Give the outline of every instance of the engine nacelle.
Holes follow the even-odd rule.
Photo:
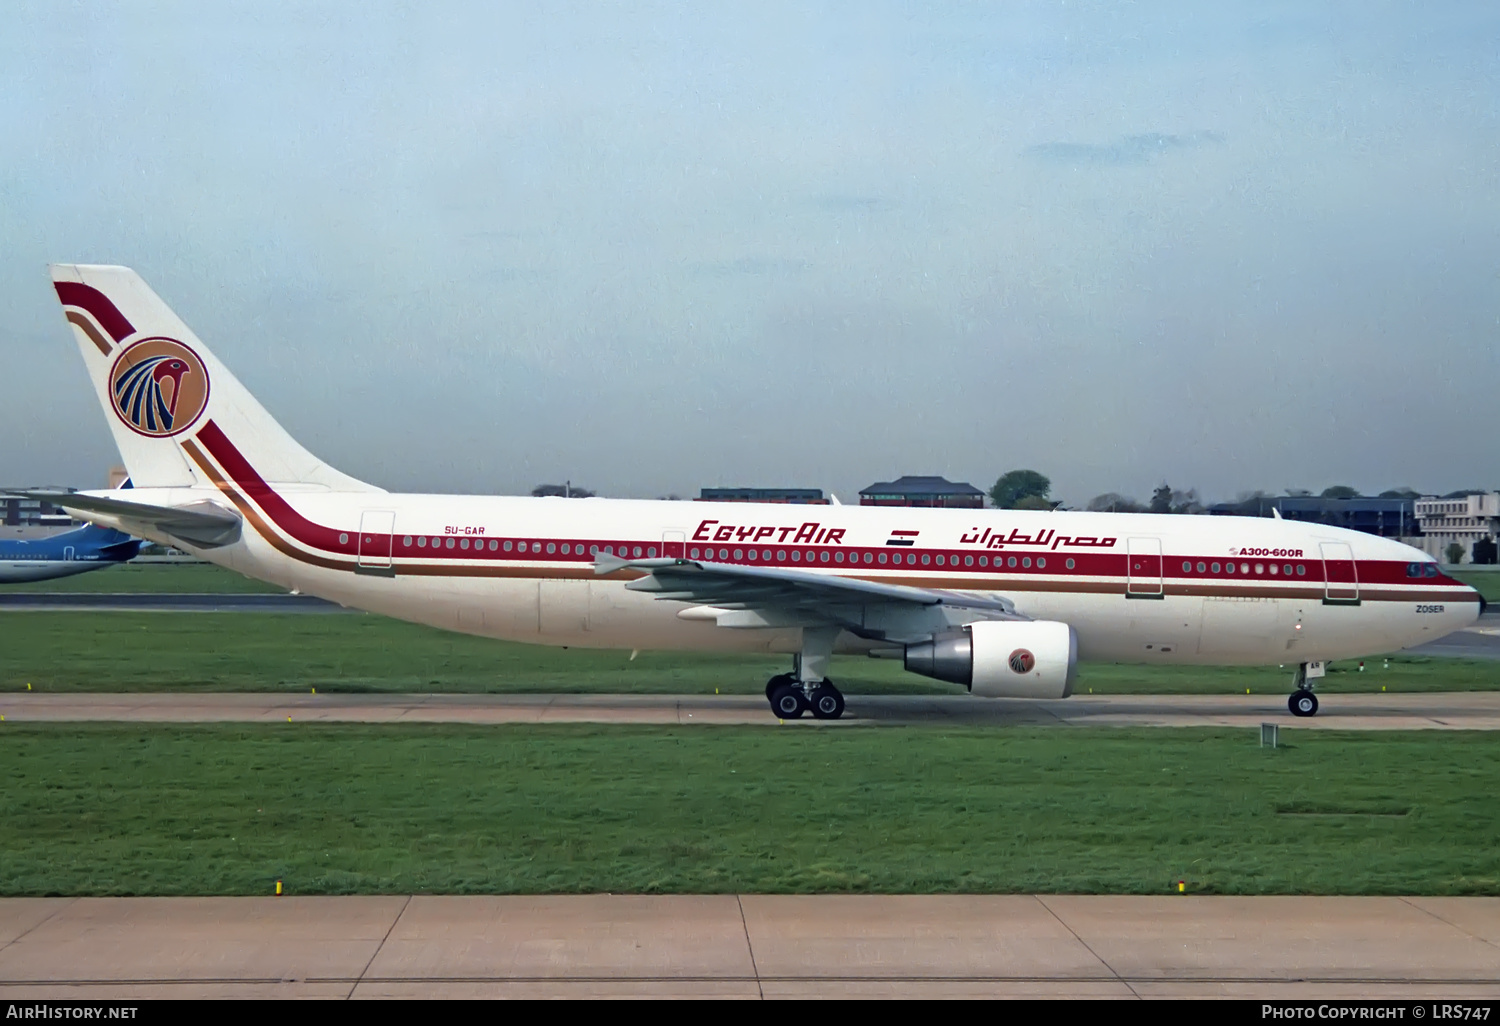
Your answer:
[[[1077,640],[1075,631],[1066,623],[1050,621],[977,621],[957,630],[936,635],[932,641],[905,646],[904,669],[929,677],[965,685],[975,695],[987,697],[1065,698],[1070,694],[1077,669]]]

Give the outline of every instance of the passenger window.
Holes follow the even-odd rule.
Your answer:
[[[488,543],[488,547],[489,551],[497,551],[498,547],[498,542],[492,538]],[[579,545],[579,552],[582,553],[582,547]]]
[[[985,556],[979,556],[979,565],[982,567],[988,567],[988,558]]]
[[[794,562],[801,560],[801,552],[798,550],[792,550],[791,557]]]
[[[1305,576],[1306,572],[1306,569],[1304,565],[1298,564],[1296,568],[1296,572],[1298,576]]]
[[[1012,568],[1016,567],[1017,563],[1017,557],[1012,556],[1007,559],[1006,563],[1008,568]]]
[[[697,548],[692,548],[690,551],[690,558],[695,559],[700,558],[700,550]]]
[[[1278,574],[1279,567],[1272,563],[1269,567],[1269,572],[1274,575]]]
[[[1184,561],[1182,565],[1182,569],[1184,573],[1191,572],[1191,562]]]
[[[533,542],[531,546],[531,551],[534,553],[540,553],[542,549],[542,544],[539,542]],[[622,553],[623,555],[623,548]]]
[[[1075,568],[1075,560],[1072,558],[1066,558],[1065,565],[1066,569],[1071,570]]]
[[[878,557],[878,562],[883,565],[887,563],[887,553],[881,552]]]
[[[778,562],[784,562],[786,559],[786,552],[783,550],[777,550],[776,557]]]
[[[1203,573],[1207,570],[1205,563],[1199,562],[1196,567],[1198,573]]]
[[[556,547],[554,543],[547,543],[546,548],[546,552],[549,554],[554,554],[556,550]],[[464,541],[463,547],[467,548],[467,541]]]
[[[1240,574],[1249,573],[1250,567],[1248,563],[1241,563],[1240,566]]]
[[[347,533],[341,533],[339,536],[339,544],[343,545],[348,543],[348,537]]]
[[[1210,566],[1210,571],[1215,574],[1217,574],[1220,572],[1221,568],[1220,564],[1217,562],[1213,562]]]
[[[413,536],[404,536],[403,541],[403,547],[411,547],[413,543]]]
[[[466,537],[460,541],[460,548],[466,551],[469,547],[469,541]],[[550,552],[552,547],[550,544],[548,547]]]
[[[823,550],[820,554],[820,561],[826,563],[830,561],[830,554],[827,550]]]
[[[1046,567],[1046,561],[1044,557],[1037,557],[1036,564],[1039,569]]]
[[[845,558],[843,551],[839,551],[835,553],[834,559],[838,563],[843,563]]]
[[[1030,569],[1032,561],[1030,557],[1023,557],[1022,562],[1022,567]]]
[[[1264,564],[1255,564],[1255,573],[1258,575],[1264,573]]]
[[[936,556],[936,562],[939,567],[945,565],[945,557],[940,554]]]
[[[928,565],[931,559],[930,555],[924,553],[921,558],[921,563],[924,565]]]
[[[419,536],[417,539],[417,545],[420,549],[420,547],[426,547],[427,541],[426,536]]]
[[[972,555],[966,555],[964,558],[964,562],[966,566],[972,566],[974,562],[974,559]]]
[[[743,550],[737,549],[733,551],[733,558],[738,561],[743,559]]]
[[[1292,565],[1288,564],[1283,566],[1283,571],[1284,575],[1289,576],[1293,574],[1293,570]]]
[[[564,543],[561,547],[561,552],[565,555],[570,554],[570,546],[568,543]]]

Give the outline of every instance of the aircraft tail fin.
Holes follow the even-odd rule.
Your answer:
[[[140,488],[208,486],[219,469],[232,464],[262,484],[294,489],[350,491],[381,491],[326,465],[295,441],[131,268],[119,266],[59,264],[50,267],[55,289],[74,332],[92,381],[133,486]]]

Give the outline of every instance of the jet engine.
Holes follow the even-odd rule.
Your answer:
[[[1075,631],[1066,623],[1051,621],[977,621],[955,631],[939,633],[930,641],[905,646],[904,669],[922,675],[967,686],[973,695],[988,697],[1063,698],[1070,694],[1077,667],[1077,640]]]

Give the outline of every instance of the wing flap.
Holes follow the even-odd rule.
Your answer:
[[[680,601],[721,610],[768,614],[771,618],[788,618],[840,626],[866,637],[930,634],[933,625],[947,620],[949,610],[960,619],[1025,619],[1007,598],[974,595],[776,567],[756,567],[668,558],[632,560],[600,553],[595,562],[595,574],[602,576],[626,569],[645,573],[624,586],[629,590],[648,593],[660,600]],[[720,626],[755,626],[753,617],[720,616]]]

